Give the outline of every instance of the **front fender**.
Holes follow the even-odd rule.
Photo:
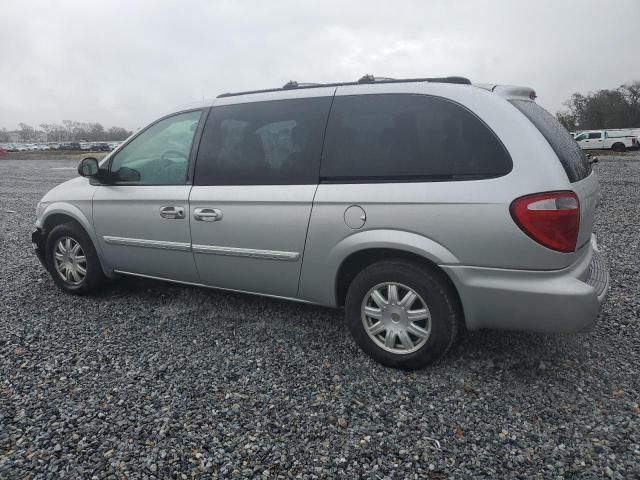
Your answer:
[[[81,225],[90,238],[96,250],[99,260],[106,275],[111,276],[112,268],[104,262],[99,243],[94,231],[92,219],[92,200],[78,202],[78,205],[60,201],[56,201],[51,203],[46,206],[36,221],[36,227],[43,230],[45,235],[48,235],[48,231],[44,231],[47,219],[54,215],[63,215],[72,219]]]
[[[47,205],[39,217],[36,222],[36,226],[43,229],[48,219],[53,215],[64,215],[71,218],[80,224],[89,235],[94,243],[96,239],[90,219],[91,213],[91,201],[89,201],[87,206],[80,207],[66,202],[54,202]],[[85,212],[88,208],[89,212]]]

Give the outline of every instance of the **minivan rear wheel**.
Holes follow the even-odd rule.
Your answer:
[[[347,325],[356,343],[373,359],[387,366],[404,369],[419,369],[438,360],[447,352],[457,337],[461,316],[455,292],[440,272],[436,272],[402,261],[381,261],[368,266],[357,275],[349,287],[345,303]]]

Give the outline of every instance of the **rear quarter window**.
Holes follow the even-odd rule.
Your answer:
[[[591,172],[591,166],[587,160],[583,151],[569,133],[556,118],[533,101],[525,100],[510,100],[511,103],[534,124],[550,145],[561,163],[571,183],[579,181],[589,176]],[[578,136],[578,140],[585,134]]]
[[[512,159],[496,135],[477,116],[461,105],[440,97],[410,94],[379,94],[371,95],[336,96],[334,100],[327,128],[321,167],[321,180],[337,182],[370,181],[377,182],[414,181],[466,180],[499,177],[512,171]]]

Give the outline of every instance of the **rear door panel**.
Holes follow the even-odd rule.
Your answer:
[[[212,286],[289,297],[296,296],[309,218],[316,185],[293,185],[281,186],[264,185],[260,186],[193,186],[190,199],[190,210],[192,245],[193,253],[202,283]],[[195,219],[195,211],[201,208],[218,209],[222,215],[221,220],[209,221]]]
[[[210,286],[292,298],[297,295],[300,271],[313,200],[317,187],[322,140],[335,88],[323,88],[308,92],[301,91],[296,93],[315,97],[279,99],[277,93],[259,95],[260,101],[246,101],[252,98],[220,99],[211,110],[202,134],[189,203],[193,254],[201,282]]]

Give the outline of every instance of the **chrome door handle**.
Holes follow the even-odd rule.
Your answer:
[[[163,218],[172,219],[185,219],[185,211],[184,207],[172,206],[164,206],[160,208],[160,214]]]
[[[198,221],[206,221],[210,222],[222,220],[223,215],[221,210],[214,208],[195,208],[193,214],[194,219]]]

